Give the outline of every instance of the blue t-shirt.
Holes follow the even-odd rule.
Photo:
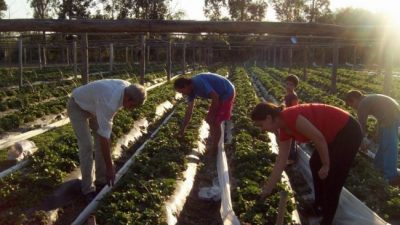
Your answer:
[[[192,77],[193,90],[191,94],[188,95],[188,101],[190,102],[194,100],[198,96],[202,98],[209,98],[209,94],[214,90],[219,96],[219,100],[224,101],[228,100],[233,95],[234,91],[234,85],[230,81],[223,77],[217,74],[211,73],[202,73],[204,74],[199,74]]]

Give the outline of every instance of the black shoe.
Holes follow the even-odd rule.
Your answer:
[[[86,194],[85,193],[84,197],[87,204],[88,204],[93,201],[97,194],[96,192],[90,192]]]

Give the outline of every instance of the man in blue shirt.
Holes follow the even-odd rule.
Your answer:
[[[175,81],[174,86],[175,90],[180,93],[187,96],[188,101],[188,105],[183,122],[180,129],[179,134],[183,135],[186,128],[191,118],[194,106],[195,98],[198,97],[209,99],[211,99],[211,104],[205,121],[210,125],[210,137],[212,137],[212,147],[211,151],[215,154],[218,147],[218,143],[221,136],[221,122],[230,119],[235,95],[235,89],[232,83],[225,78],[217,74],[209,73],[202,73],[196,75],[191,78],[179,78]]]

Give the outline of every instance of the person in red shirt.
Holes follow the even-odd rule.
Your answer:
[[[305,104],[301,104],[287,108],[264,102],[257,105],[252,111],[251,118],[258,127],[265,131],[274,132],[279,134],[279,151],[277,159],[272,172],[268,180],[265,184],[261,196],[264,198],[269,195],[276,184],[280,179],[282,173],[286,166],[286,162],[288,158],[292,138],[299,142],[313,142],[316,148],[310,159],[310,166],[312,173],[315,193],[315,202],[314,208],[322,217],[321,225],[327,225],[332,224],[339,200],[340,193],[360,145],[362,138],[362,133],[359,123],[347,112],[333,106],[315,103]]]

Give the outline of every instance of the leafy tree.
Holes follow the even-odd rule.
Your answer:
[[[126,18],[147,19],[161,19],[161,20],[177,16],[179,19],[182,15],[183,11],[178,11],[176,15],[170,11],[169,6],[172,0],[119,0],[99,0],[104,6],[104,10],[106,13],[105,17],[122,19]]]
[[[330,0],[271,0],[272,5],[275,10],[278,20],[285,22],[307,22],[314,23],[312,22],[321,23],[333,23],[333,15],[329,7],[330,5]]]
[[[338,10],[334,13],[335,15],[335,24],[342,25],[355,25],[353,26],[362,25],[378,25],[382,23],[383,19],[380,15],[364,9],[358,8],[346,7],[348,8],[343,8]]]
[[[277,18],[279,21],[286,22],[305,22],[304,10],[305,8],[305,0],[271,0],[271,3],[276,13]]]
[[[205,6],[203,10],[206,16],[211,20],[220,20],[224,19],[221,12],[224,10],[229,11],[230,19],[236,21],[261,21],[265,18],[267,6],[268,6],[266,0],[205,0]]]
[[[205,16],[211,20],[216,21],[214,20],[219,20],[222,18],[222,14],[221,10],[227,6],[226,1],[227,0],[205,0],[205,5],[203,9]]]
[[[329,21],[325,21],[330,17],[331,17],[332,13],[329,7],[330,5],[330,0],[310,0],[305,4],[304,9],[304,13],[306,18],[308,22],[312,23],[313,22],[321,22],[321,20],[323,20],[322,22],[327,22]]]
[[[30,4],[30,6],[33,10],[33,18],[42,19],[50,18],[55,14],[55,10],[57,7],[57,0],[29,0]]]
[[[0,17],[1,19],[4,15],[3,11],[6,11],[7,9],[7,5],[4,0],[0,0]]]
[[[74,17],[81,18],[89,18],[90,14],[90,8],[94,6],[95,4],[94,0],[62,0],[60,5],[59,6],[59,10],[58,17],[61,19],[70,19]]]

